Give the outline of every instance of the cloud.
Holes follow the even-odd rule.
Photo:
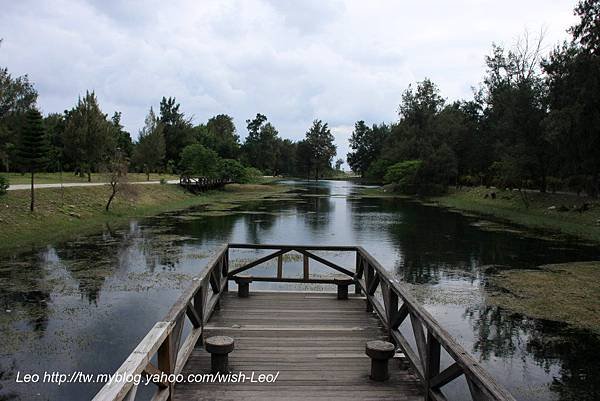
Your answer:
[[[260,112],[268,116],[283,137],[300,139],[315,118],[327,121],[335,133],[340,157],[345,158],[348,138],[355,120],[364,119],[368,124],[395,120],[401,93],[410,83],[428,76],[439,84],[445,97],[452,99],[471,96],[470,88],[480,82],[484,71],[483,60],[493,41],[509,45],[527,28],[534,32],[545,26],[549,46],[566,38],[565,29],[574,23],[573,1],[486,1],[464,0],[451,2],[345,1],[238,0],[220,1],[104,1],[62,0],[50,2],[25,1],[5,3],[0,18],[0,37],[5,39],[0,50],[0,65],[8,67],[13,74],[28,74],[40,92],[39,103],[44,112],[60,112],[73,106],[79,96],[89,89],[95,90],[105,112],[122,111],[124,125],[135,137],[150,106],[157,106],[162,96],[175,96],[186,114],[201,122],[218,113],[227,113],[233,116],[242,138],[246,134],[245,120]]]

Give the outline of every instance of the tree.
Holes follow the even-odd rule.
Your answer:
[[[350,140],[350,146],[353,152],[348,153],[347,160],[350,167],[354,172],[364,176],[372,163],[377,159],[381,153],[382,148],[389,135],[389,128],[386,124],[375,125],[371,128],[366,125],[362,120],[355,123],[355,127]]]
[[[219,178],[232,180],[238,183],[243,183],[247,182],[249,178],[247,174],[246,168],[238,161],[233,159],[221,159],[218,163],[218,172]]]
[[[590,196],[600,194],[600,159],[597,154],[600,147],[600,84],[598,78],[600,74],[600,24],[598,20],[600,5],[598,1],[585,0],[578,3],[575,12],[580,18],[580,22],[569,30],[573,35],[572,41],[554,49],[548,58],[543,61],[542,66],[547,75],[547,84],[549,88],[549,115],[544,122],[548,139],[553,144],[552,148],[559,160],[560,174],[572,182],[579,181],[579,191],[583,186]]]
[[[329,128],[327,123],[324,123],[320,120],[314,120],[311,127],[306,134],[306,141],[310,148],[311,162],[315,172],[315,180],[318,180],[320,177],[319,173],[328,168],[330,169],[333,158],[336,154],[336,147],[334,143],[334,138]]]
[[[302,140],[297,143],[296,158],[296,171],[301,175],[307,177],[307,180],[310,180],[311,173],[313,168],[313,160],[312,149],[310,145],[306,140]]]
[[[204,129],[200,129],[198,141],[204,146],[213,150],[222,158],[235,159],[239,156],[240,148],[239,137],[236,132],[232,117],[225,114],[220,114],[209,119]]]
[[[19,157],[24,168],[31,174],[30,211],[33,212],[35,203],[34,180],[35,173],[44,169],[47,163],[47,158],[48,148],[46,134],[44,129],[42,116],[37,109],[33,108],[27,111],[18,150]]]
[[[145,126],[140,130],[138,140],[133,153],[133,158],[134,164],[143,170],[147,176],[147,180],[149,180],[151,172],[157,172],[164,164],[166,149],[165,141],[163,132],[165,127],[156,116],[151,106],[148,114],[145,119]]]
[[[16,77],[12,77],[6,68],[0,68],[0,160],[5,170],[10,171],[13,162],[17,161],[17,152],[18,134],[23,124],[26,111],[35,105],[38,94],[27,75]]]
[[[337,171],[341,171],[341,166],[343,165],[344,161],[344,160],[340,158],[336,160],[335,165],[335,170]]]
[[[64,136],[65,154],[73,161],[75,169],[83,176],[85,172],[88,176],[88,181],[91,181],[91,172],[97,170],[98,166],[109,154],[115,147],[114,125],[101,110],[94,92],[87,91],[85,97],[79,99],[77,105],[71,110],[67,112],[67,121]]]
[[[269,172],[274,175],[278,175],[279,158],[280,160],[279,149],[280,140],[277,129],[271,123],[267,122],[267,117],[259,113],[253,120],[246,120],[247,124],[248,134],[242,147],[243,157],[245,164],[255,167],[265,172]]]
[[[66,123],[64,114],[55,113],[51,113],[44,118],[44,125],[48,140],[49,150],[48,155],[49,163],[47,167],[49,171],[63,171],[65,167],[64,146],[63,140]]]
[[[166,160],[173,160],[175,164],[179,163],[181,153],[184,148],[194,142],[192,125],[189,119],[186,119],[184,114],[179,111],[180,104],[176,103],[176,99],[171,97],[167,98],[163,97],[160,103],[160,121],[164,127],[164,134],[166,149]]]
[[[215,178],[218,176],[218,166],[219,158],[216,152],[199,144],[193,144],[185,147],[181,153],[180,162],[180,169],[184,174]]]
[[[546,116],[547,105],[546,88],[539,69],[540,51],[543,38],[542,34],[533,44],[526,32],[524,37],[517,42],[513,49],[506,51],[501,47],[494,45],[490,56],[486,57],[486,63],[488,67],[483,89],[483,123],[489,136],[488,140],[493,143],[495,148],[492,162],[510,158],[511,170],[522,178],[517,181],[534,180],[540,189],[544,192],[552,155],[552,151],[542,124]]]
[[[105,164],[104,169],[106,171],[108,180],[111,190],[105,209],[108,212],[112,202],[118,193],[122,191],[125,186],[125,181],[127,174],[128,166],[128,162],[124,152],[118,147],[111,154]]]
[[[133,153],[133,142],[129,132],[125,131],[123,126],[121,124],[122,113],[115,111],[111,119],[111,121],[114,127],[114,131],[116,145],[121,151],[126,158],[131,158]]]

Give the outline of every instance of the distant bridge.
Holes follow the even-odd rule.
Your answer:
[[[227,184],[233,183],[234,181],[228,178],[226,179],[218,179],[206,177],[194,177],[183,175],[180,178],[179,184],[187,190],[193,193],[197,193],[202,192],[209,190],[223,188]]]

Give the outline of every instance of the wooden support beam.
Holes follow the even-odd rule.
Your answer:
[[[455,362],[449,366],[439,374],[430,378],[430,388],[434,388],[433,389],[442,387],[460,376],[464,373],[462,368]]]
[[[298,252],[327,266],[337,271],[347,275],[351,277],[355,276],[354,275],[351,271],[340,266],[321,257],[307,251],[301,250],[295,250]]]
[[[190,320],[193,326],[193,327],[197,328],[202,326],[202,320],[200,316],[199,317],[194,307],[189,303],[188,302],[186,309],[186,314]]]
[[[233,270],[228,273],[228,276],[233,276],[249,269],[263,263],[268,261],[280,255],[283,255],[291,251],[293,249],[281,249],[277,251],[266,256],[256,260],[243,266]]]

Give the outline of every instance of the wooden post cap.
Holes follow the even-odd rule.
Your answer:
[[[395,353],[395,345],[389,342],[377,340],[367,342],[366,347],[366,353],[370,358],[375,359],[387,360],[393,357]]]
[[[230,337],[226,336],[215,336],[205,339],[204,343],[206,351],[212,354],[227,354],[233,351],[234,347],[234,339]]]
[[[234,276],[234,279],[237,284],[243,284],[250,283],[253,281],[251,276]]]

